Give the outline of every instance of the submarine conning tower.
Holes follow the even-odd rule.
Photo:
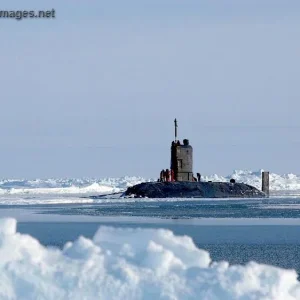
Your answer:
[[[175,118],[174,122],[175,126],[175,139],[171,145],[171,169],[174,175],[174,181],[194,181],[193,172],[193,148],[189,143],[189,139],[184,139],[182,145],[177,138],[177,121]]]
[[[188,139],[184,139],[182,144],[177,138],[177,121],[175,118],[175,140],[172,141],[171,148],[171,162],[170,169],[162,170],[160,173],[160,178],[155,182],[146,182],[140,183],[128,188],[123,195],[136,198],[221,198],[262,198],[266,197],[269,190],[269,176],[268,171],[264,173],[262,186],[264,191],[260,191],[256,188],[250,185],[243,183],[236,183],[234,179],[230,180],[230,182],[223,182],[201,181],[201,174],[197,172],[197,179],[193,175],[193,149]]]

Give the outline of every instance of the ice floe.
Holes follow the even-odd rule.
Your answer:
[[[238,265],[231,266],[226,262],[212,262],[208,252],[197,248],[189,236],[175,236],[171,231],[160,229],[140,229],[100,227],[92,240],[81,236],[73,242],[68,242],[62,250],[54,248],[46,248],[31,236],[22,234],[16,232],[16,221],[12,219],[1,219],[0,224],[0,299],[81,299],[116,299],[152,299],[207,299],[253,299],[284,300],[300,299],[300,284],[297,280],[297,273],[293,270],[286,270],[271,266],[251,262],[244,266]]]

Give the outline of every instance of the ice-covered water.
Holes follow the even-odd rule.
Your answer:
[[[71,203],[95,203],[95,200],[84,198],[82,196],[111,194],[125,191],[127,187],[146,181],[156,180],[155,178],[149,179],[138,177],[125,176],[120,178],[108,178],[96,179],[92,178],[70,179],[40,179],[30,180],[22,179],[18,180],[14,179],[2,179],[0,182],[0,204],[18,205],[19,204],[44,204]],[[293,174],[282,174],[282,175],[270,173],[270,183],[271,195],[282,196],[300,196],[300,176]],[[235,171],[231,174],[227,176],[215,175],[202,175],[203,181],[212,181],[227,182],[232,178],[239,182],[243,182],[254,186],[261,189],[261,170],[255,172],[251,171]]]
[[[27,235],[16,233],[14,220],[0,221],[0,299],[108,299],[300,299],[300,288],[297,280],[300,270],[298,255],[300,247],[298,235],[300,220],[300,176],[289,174],[285,175],[271,174],[271,198],[264,199],[122,199],[111,196],[93,200],[87,196],[111,194],[122,192],[129,186],[145,181],[156,180],[137,177],[90,179],[1,180],[0,185],[0,216],[14,216],[22,222],[19,226],[21,232],[35,236],[39,241]],[[262,172],[236,171],[228,176],[203,176],[203,180],[224,181],[234,178],[239,182],[244,182],[260,188]],[[258,226],[257,220],[276,222],[274,226],[266,225]],[[294,269],[299,273],[269,266],[264,263]],[[101,222],[110,224],[110,228],[104,227],[94,234]],[[233,226],[229,224],[224,226],[228,220],[241,222]],[[46,248],[40,244],[61,247],[59,249]],[[193,238],[175,236],[172,232],[181,235],[187,235]],[[207,252],[198,248],[210,250],[211,256]],[[74,242],[65,244],[69,239]],[[264,264],[250,262],[253,260]]]

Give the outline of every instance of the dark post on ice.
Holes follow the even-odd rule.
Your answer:
[[[262,190],[268,197],[269,195],[269,172],[264,171],[263,173],[262,171]]]

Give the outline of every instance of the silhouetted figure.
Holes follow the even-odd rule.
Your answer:
[[[235,179],[230,179],[230,183],[234,184],[236,182]]]
[[[171,169],[171,181],[175,181],[174,171],[175,170]]]
[[[160,182],[163,182],[164,178],[164,171],[163,169],[160,173]]]
[[[166,181],[170,181],[170,173],[169,169],[166,169]]]
[[[199,173],[197,173],[197,178],[199,183],[201,180],[201,174]]]
[[[163,182],[167,181],[166,180],[166,172],[167,171],[163,170]]]

